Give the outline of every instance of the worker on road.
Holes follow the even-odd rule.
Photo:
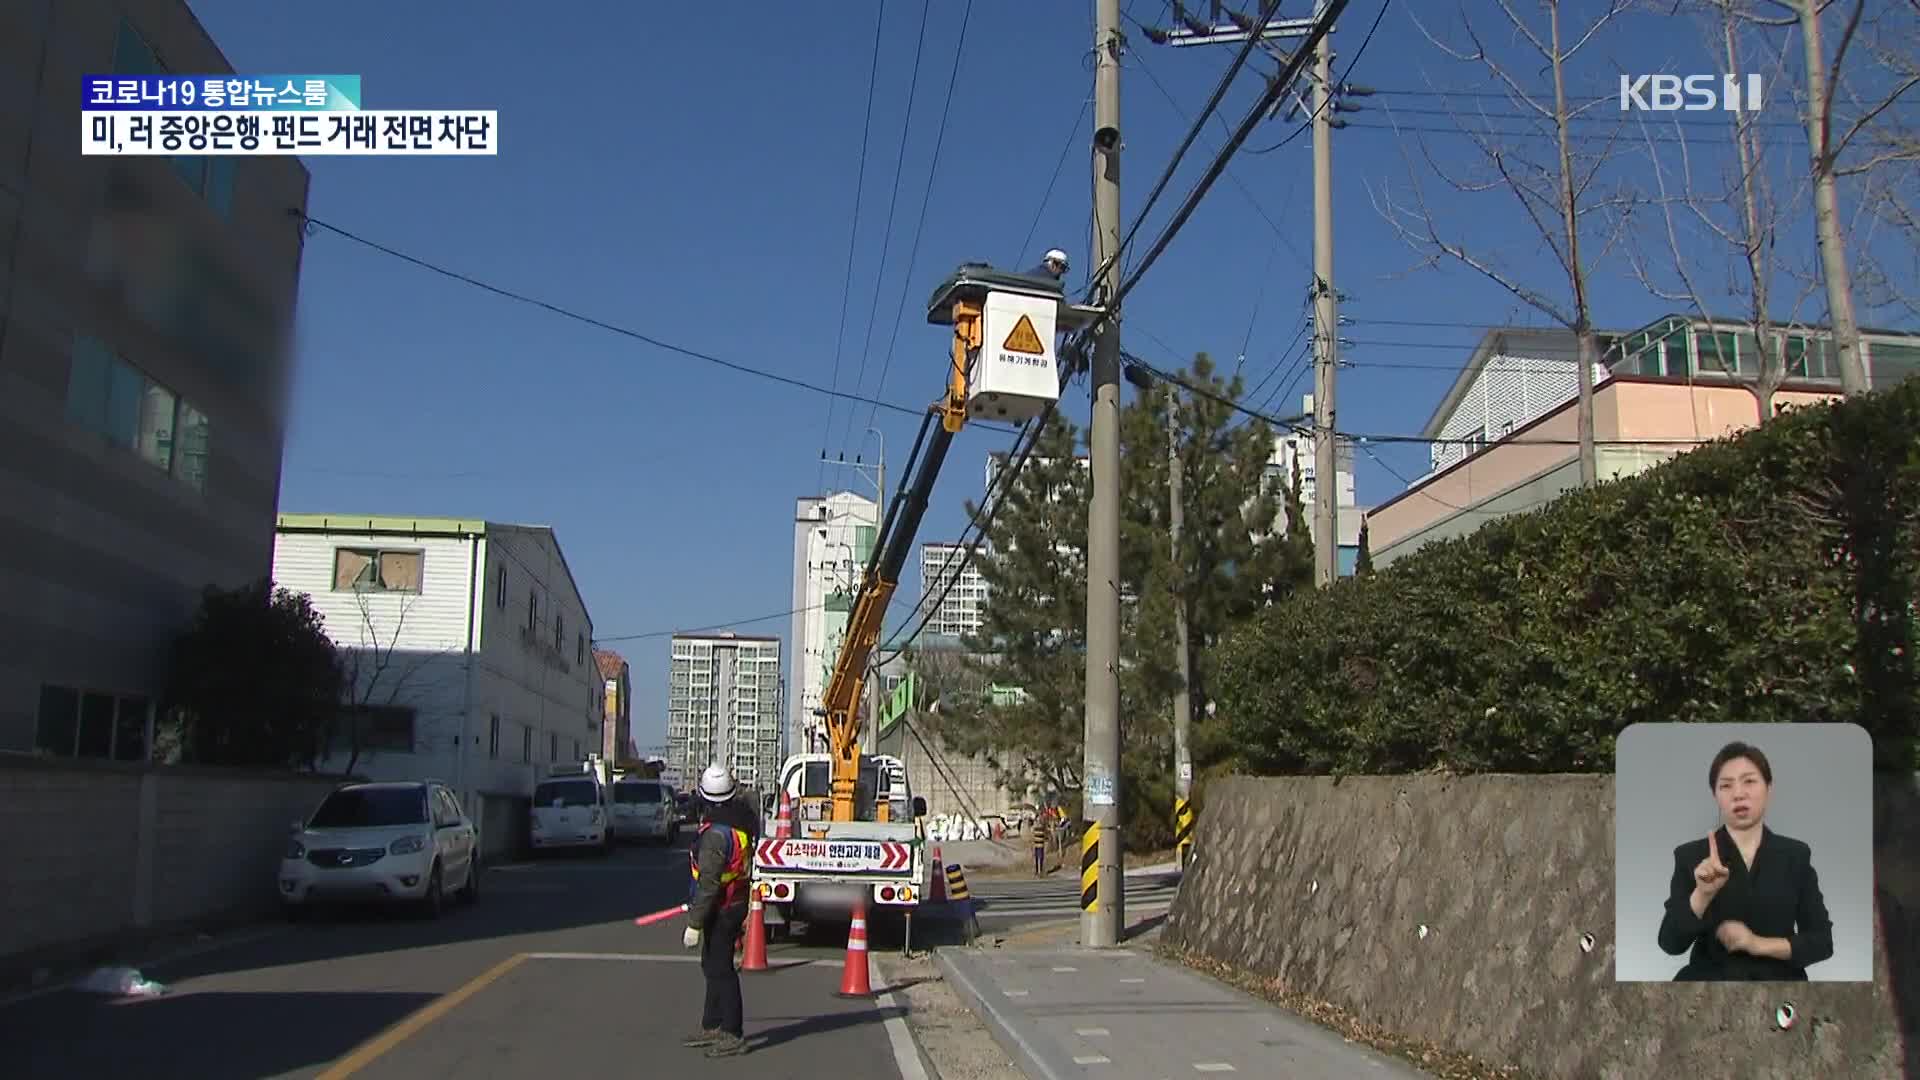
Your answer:
[[[736,797],[736,783],[731,771],[717,762],[704,771],[698,786],[705,817],[689,853],[694,884],[683,942],[688,949],[701,949],[700,965],[706,983],[700,1031],[683,1041],[687,1047],[705,1047],[708,1058],[747,1053],[748,1045],[744,1038],[744,1011],[739,974],[735,966],[736,945],[742,936],[748,909],[752,844],[760,829],[755,809]]]
[[[1036,814],[1030,827],[1030,835],[1034,864],[1034,873],[1036,877],[1043,876],[1045,871],[1045,858],[1048,839],[1048,822],[1045,814]]]

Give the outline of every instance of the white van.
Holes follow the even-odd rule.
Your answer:
[[[612,826],[614,839],[643,839],[666,844],[674,842],[678,834],[677,810],[673,794],[663,781],[639,777],[621,777],[612,784]]]
[[[595,848],[601,855],[610,850],[612,835],[610,827],[609,801],[606,789],[592,773],[568,771],[542,781],[535,787],[530,814],[531,846],[536,850],[567,848]]]

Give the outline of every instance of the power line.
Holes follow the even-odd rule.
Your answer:
[[[654,639],[684,634],[693,634],[771,621],[826,608],[826,601],[821,603],[748,618],[730,620],[699,626],[595,638],[594,645]]]
[[[939,164],[958,75],[963,59],[973,0],[967,1],[956,43],[956,49],[943,102],[940,121],[936,129],[936,139],[923,194],[922,204],[905,266],[899,307],[896,311],[896,319],[875,390],[876,395],[882,392],[890,369],[904,316],[906,297],[911,285],[915,262],[922,239],[933,187],[939,174]],[[871,410],[868,423],[872,423],[876,410]]]
[[[872,340],[891,247],[891,239],[903,174],[914,106],[917,99],[918,82],[924,50],[928,20],[933,4],[923,4],[910,78],[908,99],[902,122],[900,139],[880,250],[880,260],[876,270],[867,326],[862,338],[861,359],[854,384],[856,388],[862,385],[868,361],[872,353]],[[843,455],[850,433],[852,414],[848,411],[848,431],[841,441]]]
[[[1092,98],[1083,99],[1079,111],[1056,163],[1033,219],[1018,252],[1014,257],[1016,266],[1028,251],[1065,162],[1073,149],[1080,126],[1091,107]]]
[[[1115,310],[1163,252],[1191,216],[1201,200],[1226,167],[1227,163],[1282,94],[1298,77],[1308,56],[1318,45],[1347,4],[1347,0],[1329,0],[1321,16],[1307,36],[1305,42],[1288,60],[1279,76],[1273,80],[1191,191],[1179,209],[1164,227],[1148,252],[1119,288],[1116,295],[1106,299],[1108,307]]]
[[[1280,0],[1261,0],[1262,15],[1259,22],[1231,64],[1222,75],[1209,99],[1172,155],[1132,224],[1119,244],[1089,276],[1089,288],[1105,277],[1106,272],[1128,250],[1151,210],[1177,170],[1178,165],[1224,97],[1231,84],[1257,45],[1266,27],[1278,10]]]
[[[1289,144],[1309,129],[1322,110],[1335,101],[1339,90],[1345,86],[1347,79],[1368,47],[1393,0],[1382,0],[1381,6],[1355,54],[1333,86],[1308,116],[1295,130],[1274,144],[1249,153],[1262,154],[1271,153]]]
[[[836,335],[832,387],[837,389],[840,366],[843,358],[845,328],[851,291],[859,222],[863,203],[864,181],[878,69],[877,60],[884,23],[885,0],[880,0],[876,16],[872,63],[867,93],[846,264],[839,324]],[[817,470],[816,488],[824,487],[826,445],[831,436],[835,401],[829,398],[827,416],[822,432],[822,460]]]
[[[925,411],[924,407],[914,408],[824,386],[735,362],[698,350],[667,341],[630,328],[611,323],[559,305],[499,286],[404,252],[341,227],[305,214],[296,208],[289,208],[289,214],[311,225],[428,271],[502,297],[543,309],[551,313],[665,350],[733,370],[835,398],[865,403],[916,417]]]

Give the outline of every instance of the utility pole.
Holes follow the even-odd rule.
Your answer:
[[[1178,399],[1176,395],[1170,403],[1168,417],[1169,515],[1178,667],[1181,683],[1174,700],[1175,803],[1174,808],[1176,847],[1181,865],[1186,866],[1192,843],[1192,820],[1190,793],[1192,772],[1190,730],[1192,704],[1190,654],[1187,619],[1188,577],[1181,546],[1184,518],[1183,489],[1183,470],[1179,449]]]
[[[1120,754],[1118,656],[1119,630],[1119,327],[1111,312],[1100,324],[1092,365],[1093,396],[1090,435],[1091,503],[1089,511],[1083,796],[1087,826],[1081,856],[1081,944],[1092,949],[1117,947],[1124,924],[1121,820],[1119,813]],[[1102,278],[1094,284],[1096,305],[1111,306],[1121,281],[1119,77],[1122,42],[1120,0],[1095,0],[1094,50],[1097,61],[1092,159],[1094,190],[1094,263]]]
[[[1333,283],[1331,130],[1345,125],[1335,115],[1341,88],[1332,83],[1331,27],[1316,43],[1311,97],[1315,227],[1314,279],[1310,294],[1315,304],[1313,423],[1315,490],[1312,530],[1317,585],[1328,586],[1338,577],[1338,486],[1335,436],[1335,375],[1338,365],[1338,329],[1337,296]],[[1276,43],[1308,36],[1327,16],[1327,0],[1316,0],[1313,17],[1304,19],[1273,18],[1266,1],[1261,6],[1264,23],[1228,11],[1229,21],[1221,22],[1221,4],[1211,4],[1207,20],[1188,13],[1179,2],[1172,5],[1177,27],[1150,32],[1154,40],[1177,47],[1244,43],[1258,29],[1263,47],[1280,60],[1290,56]],[[1350,88],[1350,93],[1372,93],[1364,88]]]
[[[1331,36],[1328,32],[1316,42],[1313,105],[1314,254],[1315,342],[1316,346],[1313,419],[1315,474],[1315,503],[1313,529],[1316,583],[1325,588],[1338,578],[1338,481],[1334,429],[1338,334],[1337,296],[1334,290],[1331,137],[1335,112]],[[1314,19],[1324,15],[1325,0],[1317,0]]]

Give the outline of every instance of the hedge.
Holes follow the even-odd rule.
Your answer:
[[[1427,545],[1376,573],[1291,597],[1235,627],[1221,642],[1219,701],[1244,769],[1260,774],[1610,771],[1617,733],[1639,721],[1858,722],[1874,736],[1878,768],[1918,767],[1914,588],[1920,565],[1920,378],[1886,391],[1789,411],[1757,429],[1709,444],[1636,476],[1568,493],[1540,510],[1493,521],[1467,536]]]

